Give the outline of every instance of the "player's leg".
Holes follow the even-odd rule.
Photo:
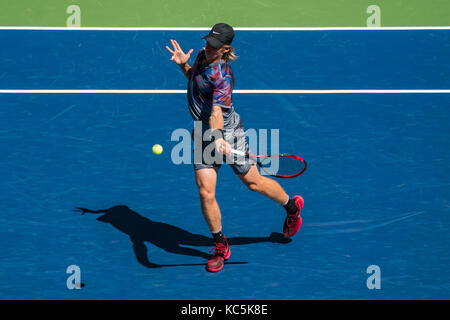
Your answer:
[[[263,176],[259,172],[256,165],[254,163],[245,175],[238,175],[241,181],[252,191],[262,194],[281,205],[287,204],[289,197],[285,191],[278,182],[273,179]]]
[[[230,249],[227,240],[222,231],[221,216],[221,212],[215,197],[215,189],[216,187],[218,167],[212,168],[203,168],[195,171],[195,176],[200,198],[202,212],[205,219],[212,234],[216,248],[213,257],[207,262],[206,270],[212,272],[216,272],[222,269],[224,265],[224,261],[230,257]]]
[[[305,202],[301,196],[297,195],[292,198],[290,198],[278,182],[273,179],[263,176],[259,172],[256,165],[253,164],[245,174],[238,174],[238,176],[243,183],[252,191],[257,192],[271,199],[281,205],[286,209],[287,216],[283,226],[283,234],[287,237],[291,237],[299,231],[302,223],[302,217],[300,216],[300,212]],[[243,166],[238,166],[234,172],[239,173],[240,169]]]
[[[235,156],[227,156],[227,163],[230,164],[234,172],[249,189],[264,195],[282,206],[286,209],[287,216],[284,223],[283,229],[283,233],[286,237],[290,237],[296,234],[300,228],[302,220],[300,216],[300,212],[303,207],[304,201],[302,197],[296,195],[291,199],[278,182],[273,179],[260,175],[256,165],[250,158]],[[242,123],[239,119],[238,125],[231,130],[226,131],[226,140],[232,145],[233,149],[248,153],[249,149],[246,139],[246,135]]]
[[[218,168],[203,168],[195,171],[195,178],[199,193],[200,200],[202,213],[209,228],[212,234],[213,233],[220,231],[222,227],[221,222],[221,212],[215,197],[215,192],[217,177]]]

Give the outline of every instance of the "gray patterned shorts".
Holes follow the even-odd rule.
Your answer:
[[[201,139],[200,133],[203,137],[205,133],[209,128],[208,124],[203,124],[201,128],[194,128],[192,136],[194,140],[194,146],[193,150],[194,156],[194,170],[198,170],[206,168],[215,168],[219,169],[223,163],[229,164],[236,175],[245,175],[250,169],[255,162],[248,158],[236,155],[217,155],[214,146],[214,142],[212,142],[208,139]],[[240,119],[234,127],[224,129],[224,138],[230,144],[233,149],[248,153],[249,149],[244,128]]]

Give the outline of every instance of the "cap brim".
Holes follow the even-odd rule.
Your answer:
[[[213,37],[209,35],[208,35],[204,37],[203,37],[211,46],[217,49],[221,48],[223,45],[220,41]]]

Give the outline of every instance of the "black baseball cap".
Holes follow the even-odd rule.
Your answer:
[[[203,37],[211,46],[217,49],[222,47],[224,45],[229,45],[231,44],[234,37],[234,32],[233,28],[229,25],[225,23],[217,23],[219,24],[215,24],[207,36]]]

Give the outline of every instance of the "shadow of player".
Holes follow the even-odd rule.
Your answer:
[[[117,229],[130,237],[136,257],[139,263],[150,268],[193,265],[205,265],[203,264],[188,264],[166,265],[160,265],[150,262],[148,258],[145,242],[149,242],[154,245],[170,253],[199,257],[206,259],[211,259],[211,254],[195,249],[182,246],[211,246],[213,243],[212,238],[197,234],[192,233],[178,227],[169,224],[151,220],[137,213],[124,205],[118,205],[108,209],[96,210],[92,210],[84,208],[75,208],[75,212],[98,214],[103,214],[97,220],[105,223],[109,223]],[[268,237],[233,237],[228,239],[229,245],[241,245],[264,242],[280,243],[281,244],[289,243],[291,239],[285,238],[281,233],[273,233]],[[242,264],[247,262],[227,262],[227,264]]]

